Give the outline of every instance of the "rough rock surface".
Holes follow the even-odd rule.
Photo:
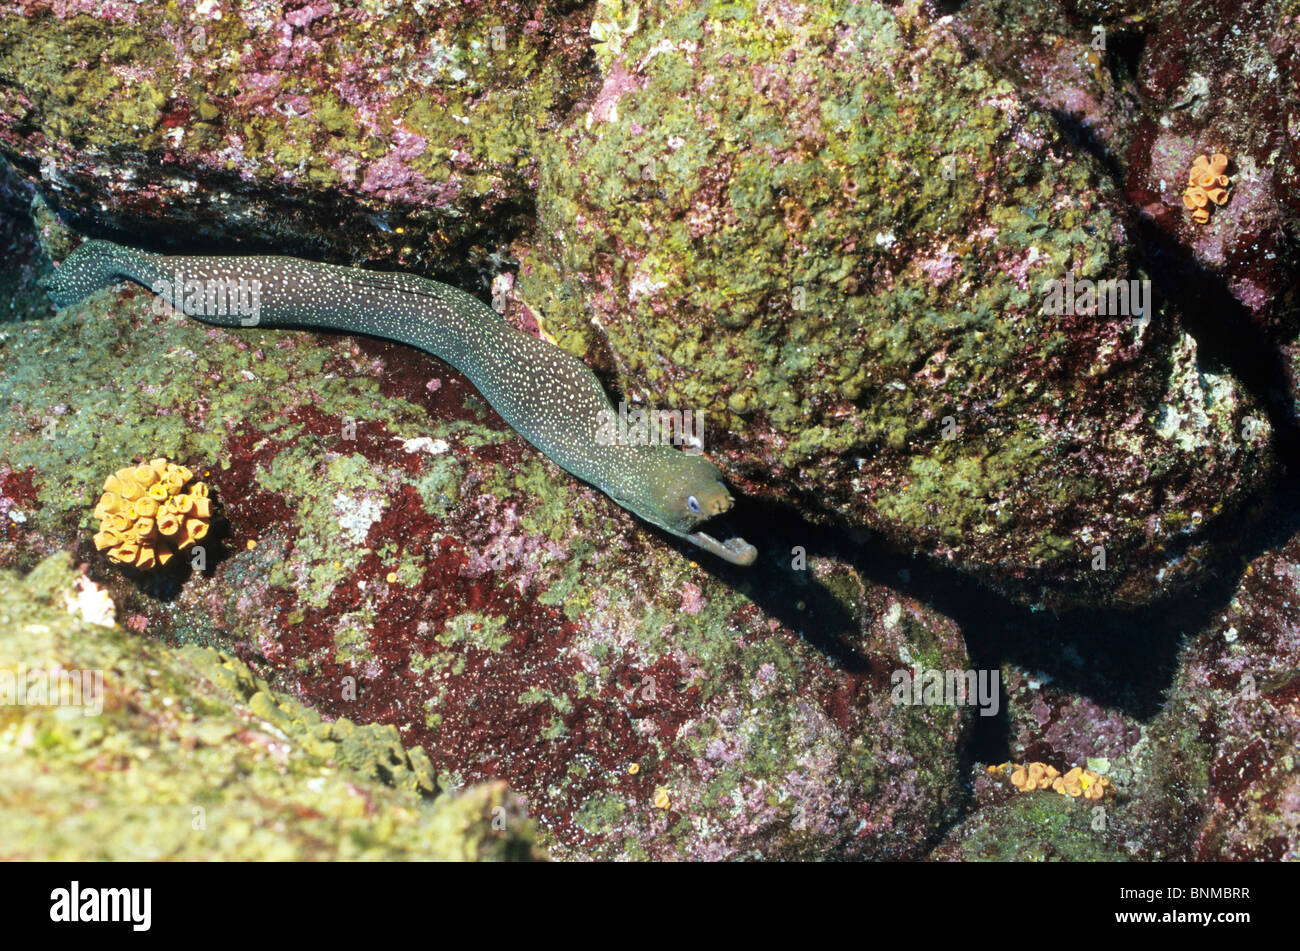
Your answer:
[[[1225,287],[1228,293],[1216,316],[1231,327],[1243,320],[1293,338],[1300,327],[1300,295],[1296,294],[1300,263],[1300,114],[1300,5],[1293,0],[1274,0],[1246,5],[1205,0],[1160,3],[1153,13],[1136,75],[1146,109],[1127,156],[1125,188],[1130,201],[1166,235],[1173,237],[1186,258],[1171,255],[1166,264],[1192,294],[1209,284]],[[1197,225],[1183,209],[1180,198],[1194,156],[1217,149],[1230,156],[1233,184],[1230,200],[1204,225]]]
[[[1242,4],[1213,0],[1142,2],[980,0],[962,5],[953,18],[954,28],[980,57],[1043,109],[1082,147],[1098,153],[1114,180],[1122,186],[1155,279],[1221,356],[1244,350],[1235,363],[1258,391],[1286,390],[1293,418],[1300,399],[1300,198],[1300,154],[1295,133],[1300,127],[1300,4],[1287,0]],[[1231,157],[1231,199],[1204,224],[1195,224],[1180,198],[1195,156],[1219,150]]]
[[[289,769],[346,771],[422,829],[459,829],[412,839],[383,825],[363,846],[317,833],[340,787],[272,788],[302,822],[275,840],[240,803],[236,854],[517,856],[529,849],[524,809],[556,857],[914,857],[957,858],[1295,858],[1297,845],[1295,609],[1300,552],[1285,536],[1253,559],[1234,596],[1222,556],[1264,504],[1276,436],[1257,397],[1295,382],[1295,2],[1266,0],[1262,27],[1212,3],[1093,2],[967,4],[946,20],[932,4],[628,2],[501,4],[166,3],[0,0],[0,153],[0,232],[15,292],[0,339],[0,569],[26,570],[71,548],[118,603],[121,630],[86,639],[133,670],[161,663],[223,691],[215,717],[257,723],[199,758],[206,768],[292,749]],[[441,274],[472,290],[512,252],[521,266],[493,285],[510,318],[582,355],[629,398],[706,412],[706,446],[745,492],[766,558],[748,572],[704,562],[537,456],[502,425],[458,374],[403,347],[331,336],[214,330],[157,312],[140,289],[116,289],[52,317],[32,279],[72,246],[57,216],[38,202],[33,224],[20,214],[34,182],[59,210],[122,239],[207,250],[267,249]],[[153,578],[126,577],[93,553],[90,512],[101,478],[140,453],[184,460],[215,486],[223,522],[201,568]],[[1120,791],[1102,815],[1057,796],[1016,795],[968,760],[990,730],[966,709],[891,704],[888,675],[903,667],[963,669],[988,663],[1003,672],[1007,756],[1069,766],[1102,759]],[[118,711],[104,736],[56,711],[0,720],[0,754],[26,771],[43,752],[18,720],[59,738],[48,760],[56,774],[120,731],[142,785],[137,736],[167,736],[205,751],[192,723],[152,708]],[[1161,291],[1148,324],[1120,316],[1043,314],[1044,280],[1152,277]],[[1178,207],[1184,160],[1220,144],[1253,168],[1204,229]],[[16,782],[14,854],[79,854]],[[57,632],[46,576],[76,582],[57,560],[26,581],[0,580],[0,604]],[[1208,576],[1211,590],[1144,609],[1050,615],[1038,607],[1144,603]],[[893,584],[902,548],[929,558],[924,585]],[[164,801],[189,809],[204,781],[174,778]],[[182,856],[206,842],[180,828],[159,847]],[[967,592],[953,568],[1030,608]],[[466,806],[411,791],[432,774]],[[1087,60],[1093,22],[1120,44]],[[483,817],[499,805],[511,821],[488,834]],[[128,798],[127,786],[94,786],[87,794]],[[1270,404],[1287,439],[1296,414]]]
[[[0,755],[0,857],[6,860],[500,860],[537,858],[531,824],[501,782],[437,796],[429,760],[419,749],[404,750],[393,727],[357,726],[344,719],[332,723],[256,678],[242,662],[208,647],[167,648],[116,626],[106,596],[61,553],[50,556],[25,578],[0,570]]]
[[[1269,429],[1232,376],[1204,363],[1174,312],[1159,304],[1140,326],[1124,315],[1043,315],[1045,280],[1138,278],[1118,194],[1087,150],[1071,146],[1032,102],[979,65],[940,19],[874,4],[665,2],[435,7],[423,13],[384,4],[126,4],[105,6],[10,0],[0,8],[0,146],[63,207],[95,226],[171,244],[264,247],[455,275],[474,288],[474,265],[496,272],[507,240],[522,263],[516,316],[586,358],[635,399],[706,414],[709,448],[747,492],[798,506],[812,519],[880,530],[888,542],[952,563],[1019,599],[1053,605],[1147,601],[1195,573],[1270,468]]]
[[[1135,78],[1135,55],[1141,52],[1150,4],[1133,0],[972,0],[961,4],[945,21],[986,67],[1015,86],[1019,92],[1051,118],[1079,146],[1098,154],[1109,170],[1116,171],[1130,144],[1143,109]],[[937,20],[940,13],[931,3],[931,11]]]
[[[379,258],[418,269],[446,263],[449,247],[464,256],[485,233],[510,233],[528,206],[540,140],[588,80],[589,16],[569,0],[417,4],[205,0],[195,3],[5,0],[0,6],[0,141],[61,205],[103,228],[192,242],[197,236],[267,247],[291,246],[350,259]]]
[[[1074,765],[1105,773],[1117,792],[1103,803],[1061,804],[1057,795],[1018,792],[979,765],[972,775],[973,794],[960,821],[932,854],[932,858],[1085,858],[1106,855],[1156,861],[1295,860],[1300,853],[1300,769],[1295,758],[1300,738],[1300,692],[1295,659],[1300,653],[1300,538],[1293,515],[1280,521],[1275,531],[1251,541],[1258,551],[1237,573],[1194,598],[1136,615],[1093,615],[1074,622],[1038,620],[1038,629],[998,639],[1008,727],[1002,748],[981,754],[994,761],[1045,762],[1064,772]],[[1293,496],[1287,496],[1281,510],[1294,511]]]
[[[1105,816],[1106,808],[1081,799],[1071,799],[1050,791],[1016,792],[1004,784],[977,780],[976,784],[985,802],[971,817],[952,830],[929,857],[938,861],[1074,861],[1107,862],[1126,861],[1129,857],[1116,842],[1116,836],[1097,821],[1098,814]]]
[[[881,530],[888,539],[958,565],[1015,596],[1055,604],[1150,600],[1195,571],[1207,536],[1265,479],[1270,458],[1262,415],[1233,378],[1206,365],[1172,311],[1159,309],[1146,325],[1123,315],[1046,313],[1045,282],[1076,278],[1136,280],[1120,195],[1087,153],[1071,149],[1042,114],[963,52],[942,24],[893,14],[876,5],[787,5],[747,18],[732,3],[657,4],[622,47],[590,105],[547,142],[539,196],[539,241],[523,258],[520,289],[548,333],[613,372],[633,396],[708,413],[713,427],[707,446],[751,493],[794,501],[811,514]]]
[[[169,642],[216,644],[239,653],[259,674],[327,716],[396,725],[406,746],[426,749],[447,788],[501,778],[523,797],[553,855],[565,857],[916,856],[956,812],[960,749],[969,724],[969,707],[906,707],[891,703],[889,674],[912,665],[959,670],[970,666],[956,624],[832,558],[809,555],[807,570],[715,571],[532,451],[482,405],[470,384],[434,360],[399,346],[291,332],[219,330],[154,310],[150,294],[124,286],[11,331],[4,354],[16,370],[0,378],[5,440],[0,564],[22,564],[60,546],[75,546],[142,634]],[[133,583],[92,553],[90,508],[102,478],[142,451],[184,460],[212,486],[226,531],[202,571]]]
[[[1155,857],[1185,857],[1202,861],[1300,860],[1300,677],[1295,664],[1300,652],[1300,537],[1299,533],[1249,562],[1235,591],[1220,614],[1185,645],[1167,703],[1153,724],[1141,783],[1149,791],[1141,815],[1157,834]]]

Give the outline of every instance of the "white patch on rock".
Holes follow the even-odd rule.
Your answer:
[[[1197,359],[1197,345],[1195,339],[1184,332],[1173,349],[1171,370],[1163,403],[1157,409],[1155,427],[1157,434],[1163,439],[1174,442],[1184,452],[1194,452],[1207,447],[1240,442],[1233,423],[1239,400],[1234,382],[1229,376],[1204,371]]]
[[[77,578],[72,590],[65,593],[65,606],[68,613],[86,622],[100,626],[111,627],[116,625],[115,604],[105,590],[101,588],[85,576]]]
[[[638,270],[630,282],[628,294],[629,303],[635,303],[641,299],[654,297],[657,292],[667,286],[667,282],[656,280],[650,275]]]
[[[882,618],[883,626],[890,631],[898,631],[902,618],[903,610],[901,602],[897,601],[893,601]],[[904,661],[910,662],[911,657],[904,644],[900,651],[900,655]]]
[[[369,497],[357,499],[340,492],[334,499],[334,507],[339,516],[339,524],[346,537],[356,545],[364,544],[370,528],[381,516],[383,507],[379,501]]]
[[[427,436],[408,439],[397,438],[402,444],[402,449],[407,453],[425,452],[431,455],[439,455],[447,452],[451,445],[441,438],[435,439]]]

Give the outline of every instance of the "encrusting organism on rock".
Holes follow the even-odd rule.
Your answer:
[[[1010,772],[1010,782],[1020,792],[1050,789],[1060,794],[1074,798],[1082,797],[1091,800],[1099,800],[1115,790],[1112,783],[1105,777],[1091,770],[1075,767],[1064,774],[1049,764],[1038,762],[1032,762],[1022,765],[1010,763],[989,767],[988,772],[1000,775]]]
[[[1228,199],[1232,179],[1225,173],[1230,160],[1224,153],[1216,153],[1211,158],[1203,154],[1197,157],[1189,174],[1189,183],[1182,196],[1185,207],[1193,211],[1193,220],[1201,224],[1208,223],[1211,205],[1224,205]]]
[[[1054,779],[1052,787],[1055,792],[1075,798],[1082,796],[1089,799],[1099,799],[1103,797],[1110,786],[1109,780],[1090,770],[1086,770],[1076,766],[1061,776]]]
[[[156,457],[146,464],[122,468],[106,479],[93,515],[100,520],[100,529],[92,538],[98,550],[107,552],[112,561],[146,571],[166,565],[176,554],[189,548],[209,534],[211,514],[211,502],[206,484],[193,479],[192,470]]]

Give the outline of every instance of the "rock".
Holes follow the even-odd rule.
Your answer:
[[[1184,858],[1197,861],[1294,860],[1300,856],[1300,770],[1296,761],[1300,742],[1300,680],[1295,661],[1300,652],[1300,534],[1294,534],[1249,562],[1226,606],[1185,644],[1167,702],[1150,729],[1149,744],[1143,751],[1143,821],[1149,831],[1151,858]]]
[[[1142,719],[1122,707],[1108,705],[1082,691],[1057,684],[1047,675],[1008,665],[1002,675],[1011,723],[1010,747],[1015,762],[1040,761],[1050,763],[1063,773],[1073,767],[1088,768],[1090,762],[1105,761],[1105,774],[1126,790],[1133,785],[1133,750],[1143,735]],[[1079,661],[1076,670],[1087,663],[1074,652]]]
[[[1024,793],[1001,791],[994,802],[978,810],[950,832],[929,857],[937,861],[1026,861],[1033,862],[1056,861],[1108,862],[1125,861],[1130,858],[1114,841],[1115,836],[1093,825],[1099,807],[1083,799],[1072,799],[1047,790]]]
[[[1300,537],[1290,519],[1278,526],[1276,536],[1254,542],[1262,549],[1237,573],[1193,597],[1133,614],[1092,612],[1058,620],[1014,621],[992,642],[1006,658],[1001,666],[1009,726],[1004,747],[990,746],[988,732],[975,740],[984,760],[1045,761],[1063,772],[1074,766],[1095,769],[1110,778],[1116,794],[1082,812],[1057,808],[1058,818],[1026,824],[1026,811],[1036,815],[1042,803],[1011,805],[1021,795],[979,765],[974,776],[974,794],[953,830],[932,857],[965,858],[1032,851],[1069,857],[1087,840],[1093,848],[1141,861],[1294,860],[1300,840],[1300,797],[1295,754],[1300,738],[1300,680],[1293,669],[1300,646]],[[977,653],[976,666],[990,662]]]
[[[942,24],[949,26],[985,67],[1016,87],[1019,93],[1045,113],[1079,148],[1096,154],[1110,173],[1117,176],[1142,109],[1135,81],[1135,55],[1141,51],[1146,21],[1138,0],[973,0],[962,4]]]
[[[0,570],[0,696],[0,856],[9,861],[426,859],[439,860],[495,860],[536,858],[532,828],[503,784],[479,786],[456,795],[437,795],[429,761],[420,749],[404,750],[394,728],[326,721],[299,702],[269,687],[237,659],[208,647],[169,648],[82,615],[75,592],[94,586],[60,552],[44,560],[25,578]]]
[[[1210,0],[1159,3],[1153,11],[1138,67],[1138,83],[1147,108],[1127,156],[1126,192],[1131,202],[1184,253],[1165,255],[1164,266],[1173,269],[1170,283],[1181,282],[1191,296],[1209,282],[1226,289],[1235,312],[1220,306],[1214,317],[1234,324],[1243,317],[1259,327],[1283,330],[1292,338],[1300,327],[1300,300],[1295,291],[1300,255],[1300,150],[1291,131],[1300,121],[1300,7],[1294,0],[1272,0],[1246,8]],[[1200,153],[1225,151],[1233,181],[1229,201],[1204,225],[1197,225],[1182,207],[1181,197],[1193,159]]]
[[[1222,321],[1245,318],[1260,327],[1295,332],[1300,313],[1294,289],[1300,255],[1297,239],[1300,205],[1295,196],[1300,155],[1286,129],[1300,119],[1297,111],[1300,6],[1292,0],[1272,0],[1245,8],[1215,0],[1027,3],[1020,0],[983,0],[963,5],[953,18],[954,28],[977,53],[1085,145],[1101,154],[1143,223],[1143,241],[1158,278],[1181,302],[1204,307],[1206,288],[1213,288],[1226,299],[1211,298]],[[1231,199],[1205,226],[1195,223],[1180,199],[1196,155],[1224,151],[1231,159]]]
[[[780,15],[742,16],[735,4],[696,2],[642,15],[589,105],[543,145],[538,242],[522,250],[520,290],[547,334],[615,376],[632,398],[707,415],[706,449],[748,493],[794,503],[822,521],[876,529],[898,547],[920,549],[1024,601],[1052,606],[1149,602],[1195,577],[1225,525],[1267,477],[1272,460],[1262,411],[1232,377],[1208,367],[1174,313],[1161,307],[1146,324],[1123,316],[1050,316],[1047,282],[1079,278],[1139,280],[1118,194],[1094,160],[1065,143],[1044,116],[965,54],[945,26],[872,4],[782,6]]]
[[[461,2],[427,13],[403,4],[341,5],[318,1],[287,8],[279,2],[172,4],[151,0],[117,4],[68,4],[19,0],[0,13],[0,143],[62,208],[86,217],[97,229],[119,229],[169,242],[222,238],[266,249],[305,248],[349,260],[380,259],[416,269],[445,265],[450,247],[462,258],[477,239],[519,228],[536,173],[537,143],[587,80],[588,17],[582,8],[564,0],[537,3]]]
[[[1035,103],[1047,109],[1081,146],[1100,155],[1114,180],[1121,183],[1135,218],[1139,240],[1158,286],[1193,324],[1198,336],[1234,367],[1258,394],[1284,397],[1291,404],[1274,407],[1293,419],[1300,404],[1300,303],[1300,201],[1296,200],[1300,155],[1288,130],[1300,123],[1295,104],[1300,98],[1300,6],[1291,0],[1275,0],[1246,7],[1218,2],[1070,2],[1026,3],[1021,0],[982,0],[962,5],[951,21],[976,53]],[[1230,200],[1204,224],[1195,223],[1181,199],[1195,157],[1221,150],[1232,159]]]
[[[328,717],[396,726],[405,749],[425,749],[446,789],[502,779],[520,795],[554,857],[916,857],[951,818],[959,796],[957,753],[970,726],[970,707],[893,704],[890,677],[903,668],[968,669],[960,632],[949,618],[859,574],[848,562],[809,549],[804,568],[735,569],[696,563],[688,546],[665,538],[534,452],[485,408],[468,382],[431,358],[395,344],[291,332],[222,330],[156,311],[147,292],[124,286],[15,329],[6,347],[15,371],[0,378],[0,398],[9,402],[0,484],[25,521],[0,520],[0,564],[20,564],[57,545],[72,545],[143,636],[168,643],[217,645],[240,656],[262,678]],[[140,450],[182,461],[212,487],[222,531],[201,570],[140,579],[123,575],[92,551],[90,509],[101,480]]]

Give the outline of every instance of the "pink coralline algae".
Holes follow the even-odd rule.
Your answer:
[[[83,15],[91,15],[103,21],[132,23],[136,22],[140,5],[139,0],[7,0],[0,4],[0,16],[19,16],[28,17],[47,10],[61,20]]]
[[[431,184],[410,169],[408,161],[423,154],[428,146],[424,138],[402,129],[393,131],[390,150],[381,158],[367,167],[361,186],[362,191],[376,194],[387,200],[419,202],[429,197],[433,190]]]

